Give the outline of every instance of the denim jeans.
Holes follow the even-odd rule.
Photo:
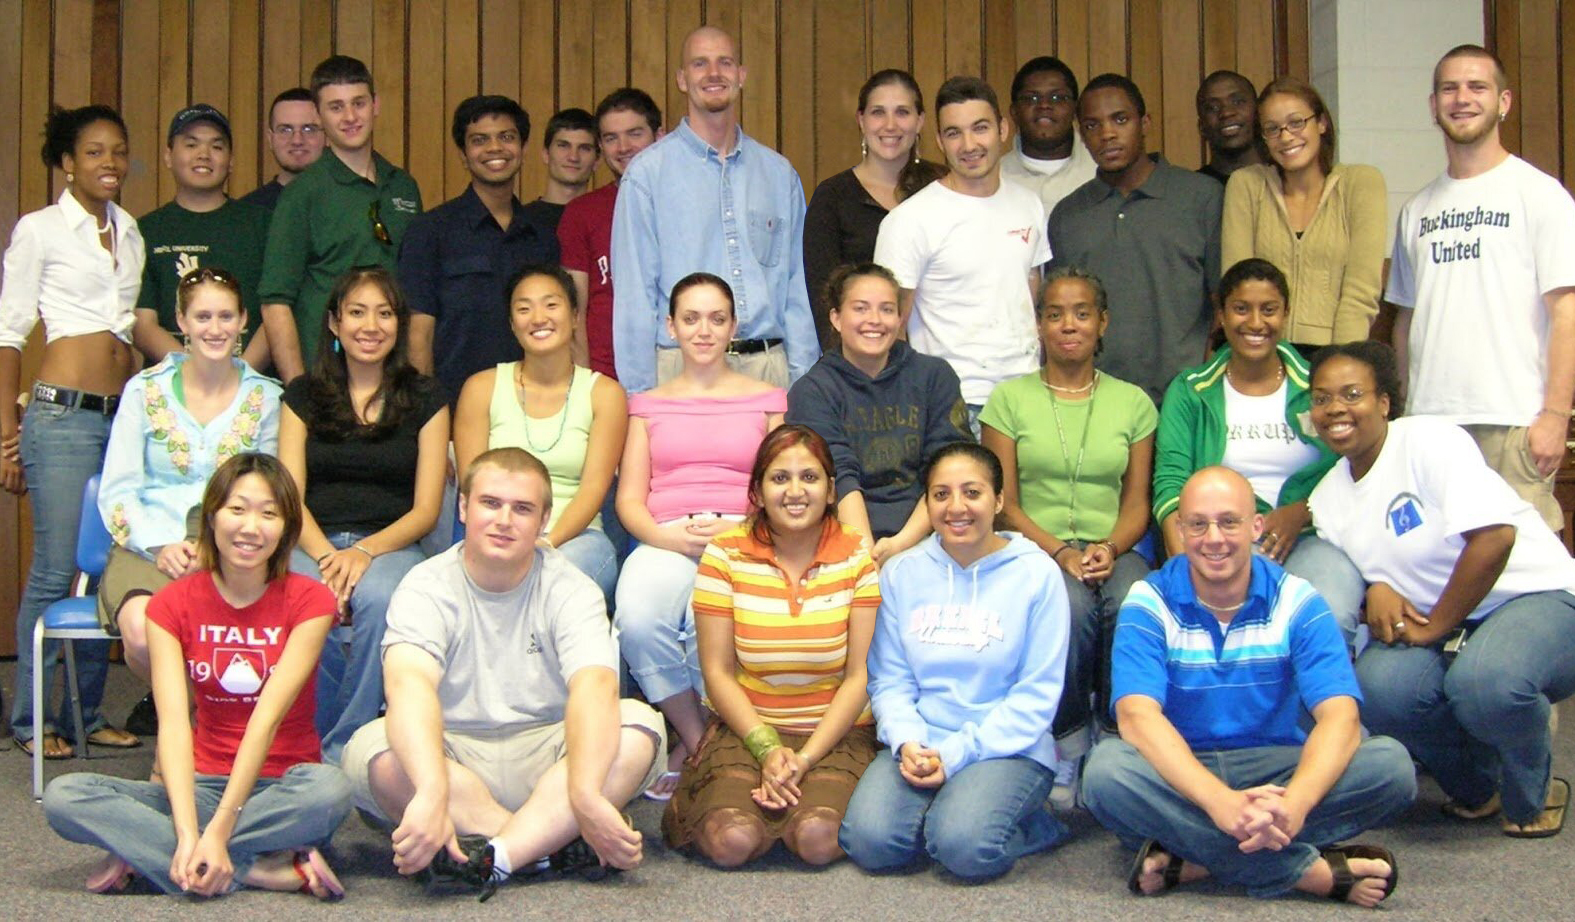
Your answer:
[[[1290,890],[1319,856],[1319,849],[1389,822],[1408,808],[1416,796],[1416,775],[1404,747],[1391,738],[1372,736],[1362,742],[1337,782],[1307,816],[1302,830],[1289,845],[1275,852],[1266,849],[1243,855],[1237,839],[1218,828],[1203,809],[1175,790],[1134,746],[1118,738],[1105,739],[1094,748],[1083,775],[1083,796],[1089,811],[1133,851],[1148,839],[1155,839],[1167,852],[1203,866],[1221,882],[1245,887],[1252,896],[1277,896]],[[1296,770],[1303,749],[1294,745],[1195,753],[1200,762],[1232,789],[1239,790],[1267,783],[1285,784]]]
[[[57,777],[45,790],[43,806],[48,825],[68,841],[100,847],[116,855],[166,893],[181,893],[169,873],[177,843],[168,795],[162,784],[87,773],[73,773]],[[292,766],[279,779],[259,778],[237,819],[227,847],[237,881],[244,877],[257,857],[279,851],[325,845],[349,813],[351,802],[350,780],[339,769],[325,764],[302,763]],[[197,774],[194,791],[199,831],[211,820],[228,782],[228,776]]]
[[[349,647],[332,633],[322,649],[317,676],[315,722],[325,761],[337,765],[344,745],[359,727],[378,717],[383,701],[381,650],[390,598],[408,571],[427,558],[418,545],[412,545],[374,557],[357,584],[350,599],[351,626]],[[292,571],[320,580],[321,573],[313,560],[298,547],[291,556]],[[365,533],[341,532],[326,536],[335,548],[344,549],[366,537]]]
[[[1394,736],[1431,773],[1449,797],[1467,806],[1478,807],[1500,792],[1505,817],[1516,824],[1534,820],[1544,807],[1551,768],[1550,707],[1575,692],[1575,597],[1563,590],[1521,595],[1496,609],[1474,629],[1452,664],[1439,648],[1371,643],[1357,659],[1356,672],[1364,695],[1363,718],[1372,732]]]
[[[67,596],[76,573],[75,557],[82,494],[87,481],[101,470],[112,419],[101,414],[37,401],[29,404],[23,416],[23,433],[20,448],[24,472],[32,504],[33,556],[17,613],[17,669],[11,721],[12,736],[20,742],[32,739],[32,644],[35,624],[49,605]],[[99,712],[108,670],[109,641],[75,641],[74,646],[85,731],[91,733],[107,723]],[[46,702],[50,696],[53,667],[60,649],[60,640],[46,642],[42,666]],[[63,731],[65,723],[56,718],[61,714],[46,704],[45,732]]]
[[[1138,553],[1130,551],[1116,558],[1110,577],[1102,585],[1091,587],[1062,572],[1068,596],[1071,619],[1071,632],[1065,672],[1065,682],[1052,727],[1061,759],[1082,756],[1087,748],[1087,729],[1091,715],[1090,700],[1096,690],[1100,691],[1101,707],[1108,708],[1109,674],[1109,647],[1116,617],[1129,589],[1151,571],[1147,563]]]
[[[999,876],[1010,870],[1019,857],[1055,847],[1069,835],[1069,831],[1044,805],[1053,783],[1052,771],[1025,757],[980,760],[967,766],[936,789],[918,789],[903,779],[891,750],[881,750],[862,776],[850,800],[839,833],[839,844],[857,865],[871,871],[893,870],[909,865],[926,854],[958,877],[975,880]]]
[[[1360,572],[1347,555],[1333,544],[1315,535],[1303,534],[1284,563],[1286,571],[1307,581],[1328,604],[1348,648],[1353,646],[1360,620],[1367,585]]]
[[[657,703],[689,689],[700,690],[702,686],[695,637],[694,618],[690,603],[698,562],[682,554],[640,543],[627,557],[617,583],[614,621],[618,632],[621,655],[648,702]]]
[[[575,567],[594,581],[609,604],[613,601],[618,577],[618,564],[614,545],[602,530],[589,526],[579,534],[562,544],[558,549]]]

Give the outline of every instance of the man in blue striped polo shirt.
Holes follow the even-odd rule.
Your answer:
[[[1361,738],[1358,687],[1342,637],[1329,608],[1308,584],[1253,550],[1264,529],[1248,480],[1228,468],[1210,467],[1195,473],[1181,492],[1179,510],[1186,555],[1175,558],[1133,587],[1120,611],[1112,656],[1112,698],[1121,736],[1101,742],[1092,753],[1082,783],[1087,805],[1098,819],[1138,852],[1127,884],[1134,893],[1155,894],[1209,875],[1263,897],[1299,890],[1371,907],[1387,896],[1399,878],[1394,856],[1381,847],[1335,844],[1401,814],[1416,796],[1415,774],[1405,748],[1388,737]],[[1304,712],[1311,713],[1311,731],[1304,730]]]

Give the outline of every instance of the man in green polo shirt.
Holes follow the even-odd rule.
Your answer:
[[[378,264],[393,271],[399,244],[411,220],[421,211],[420,191],[411,176],[373,151],[373,130],[379,107],[370,74],[361,60],[336,54],[314,68],[310,83],[331,155],[319,158],[283,190],[271,222],[259,291],[267,335],[278,377],[287,382],[303,373],[316,355],[329,296],[337,277],[353,267]]]
[[[264,369],[269,362],[268,338],[254,335],[262,323],[257,290],[262,270],[262,253],[270,222],[266,208],[228,198],[223,189],[230,175],[232,149],[230,124],[223,113],[211,106],[199,104],[184,108],[171,119],[164,162],[171,171],[176,187],[175,199],[138,219],[147,254],[133,332],[134,343],[151,364],[183,348],[176,319],[178,283],[183,275],[198,268],[224,269],[237,279],[247,317],[244,357],[254,368]]]

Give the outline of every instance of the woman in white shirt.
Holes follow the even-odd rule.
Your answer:
[[[74,556],[83,487],[100,468],[119,394],[137,365],[129,337],[144,263],[144,247],[134,219],[113,201],[128,170],[127,131],[119,114],[105,106],[52,110],[46,122],[43,160],[64,172],[67,186],[55,204],[20,218],[4,256],[4,286],[0,290],[0,484],[14,494],[31,493],[34,530],[33,558],[17,616],[18,667],[11,719],[12,735],[26,752],[42,743],[46,758],[67,758],[73,749],[59,737],[52,714],[46,721],[43,741],[33,741],[31,701],[32,633],[45,607],[67,595],[75,570]],[[78,642],[75,646],[85,729],[91,744],[125,748],[139,745],[137,738],[106,724],[99,713],[107,667],[108,642]],[[45,326],[45,349],[25,414],[18,409],[22,348],[39,319]],[[46,646],[42,668],[48,670],[56,652]]]
[[[1486,819],[1502,812],[1503,834],[1519,838],[1548,837],[1561,830],[1569,798],[1568,781],[1552,776],[1550,709],[1575,690],[1575,562],[1534,509],[1489,468],[1470,436],[1458,426],[1431,416],[1400,418],[1399,377],[1393,351],[1385,344],[1369,341],[1326,347],[1312,361],[1311,417],[1324,441],[1342,458],[1315,488],[1309,500],[1319,533],[1350,555],[1369,584],[1365,609],[1373,640],[1355,662],[1363,696],[1362,721],[1373,733],[1394,736],[1432,774],[1446,794],[1445,814],[1460,820]]]

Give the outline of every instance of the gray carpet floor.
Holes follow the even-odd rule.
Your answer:
[[[30,796],[30,760],[7,739],[0,740],[0,864],[4,869],[6,904],[0,916],[13,919],[159,919],[164,918],[385,919],[406,917],[599,919],[884,919],[919,920],[1074,919],[1084,922],[1151,920],[1293,920],[1350,916],[1361,911],[1299,896],[1262,902],[1225,887],[1202,882],[1150,900],[1129,896],[1122,885],[1131,856],[1085,812],[1068,815],[1076,836],[1057,851],[1022,860],[1013,872],[989,884],[969,886],[932,869],[887,876],[867,875],[846,862],[821,870],[805,869],[779,848],[748,870],[724,872],[660,844],[660,806],[640,799],[629,809],[646,838],[646,860],[639,869],[598,884],[566,880],[506,886],[486,905],[463,896],[431,898],[392,871],[387,840],[352,817],[338,834],[330,859],[349,891],[345,901],[327,906],[304,896],[245,891],[212,901],[144,895],[97,896],[83,891],[82,881],[101,853],[56,838]],[[1433,920],[1575,920],[1575,827],[1553,839],[1525,841],[1503,838],[1495,821],[1466,825],[1440,816],[1441,793],[1425,778],[1418,802],[1400,823],[1363,838],[1394,850],[1401,868],[1400,888],[1382,907],[1388,916]],[[129,777],[145,777],[152,757],[146,746],[134,752],[47,764],[47,776],[85,769]],[[1575,778],[1575,705],[1566,702],[1554,757],[1556,774]],[[117,722],[143,692],[122,666],[114,666],[106,710]],[[15,665],[0,662],[0,687],[11,694]]]

